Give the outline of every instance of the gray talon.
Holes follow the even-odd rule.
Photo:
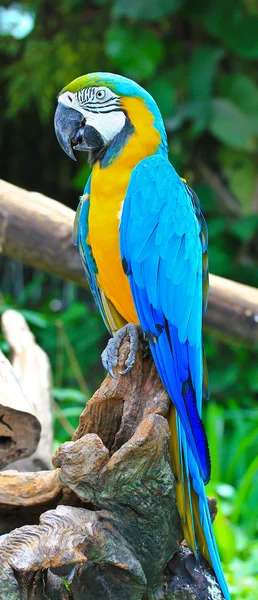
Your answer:
[[[130,341],[130,350],[127,358],[125,362],[126,367],[123,371],[119,371],[119,374],[123,375],[129,372],[135,363],[136,355],[138,349],[139,341],[139,334],[140,330],[139,326],[131,323],[129,323],[117,331],[113,338],[110,339],[104,351],[102,352],[101,357],[103,366],[113,378],[117,379],[113,371],[113,367],[117,367],[118,355],[119,349],[123,339],[127,335],[129,335]]]

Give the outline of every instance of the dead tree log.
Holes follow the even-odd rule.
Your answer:
[[[0,179],[0,252],[11,258],[19,259],[26,264],[46,271],[50,273],[72,281],[83,287],[87,286],[77,249],[72,244],[72,229],[74,218],[74,212],[60,203],[35,192],[29,192],[8,183]],[[221,338],[227,338],[247,344],[255,344],[258,339],[258,291],[250,287],[211,275],[210,280],[210,295],[208,309],[204,321],[205,327]]]
[[[192,554],[182,542],[183,536],[176,506],[175,483],[170,460],[169,442],[170,434],[166,418],[170,401],[157,375],[151,357],[144,357],[140,349],[133,370],[125,376],[120,376],[118,370],[123,369],[129,342],[125,340],[120,351],[116,381],[108,376],[86,406],[73,440],[62,445],[53,457],[55,471],[32,473],[3,472],[0,476],[0,530],[4,535],[0,536],[0,600],[106,600],[196,600],[222,600],[218,586],[210,569],[204,561],[197,564]],[[19,527],[12,530],[6,522],[6,510],[11,507],[16,510],[21,509]]]

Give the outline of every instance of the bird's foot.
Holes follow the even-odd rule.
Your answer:
[[[123,338],[128,335],[130,340],[130,349],[127,358],[125,362],[125,367],[126,367],[123,371],[119,371],[119,374],[123,375],[129,372],[132,368],[135,362],[137,352],[139,344],[139,340],[140,328],[137,324],[129,323],[117,331],[113,338],[110,339],[105,349],[101,355],[102,363],[104,367],[113,378],[116,378],[113,371],[113,367],[117,367],[119,349],[121,345]]]

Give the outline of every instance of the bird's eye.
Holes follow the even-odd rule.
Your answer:
[[[104,90],[98,90],[96,93],[96,97],[99,101],[100,100],[104,99],[106,95],[106,91]]]

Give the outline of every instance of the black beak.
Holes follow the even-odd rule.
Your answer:
[[[54,122],[55,132],[59,143],[68,156],[74,160],[76,159],[72,150],[80,150],[85,151],[98,150],[104,146],[104,140],[98,131],[94,127],[87,125],[82,113],[59,102],[55,113]]]

